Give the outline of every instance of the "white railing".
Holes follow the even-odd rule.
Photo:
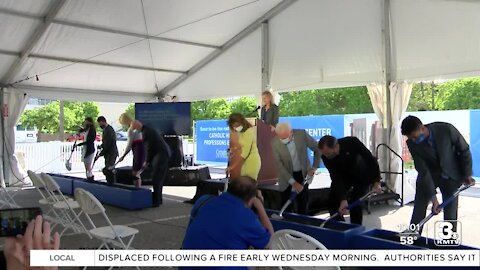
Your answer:
[[[59,173],[63,173],[67,172],[65,165],[66,160],[68,159],[72,150],[73,143],[54,141],[53,142],[31,143],[17,143],[15,151],[20,162],[25,164],[25,170],[31,170],[36,172]],[[81,147],[78,147],[73,153],[71,160],[72,166],[72,172],[81,172],[85,170],[82,162],[81,161]],[[194,144],[190,141],[184,140],[183,147],[185,155],[193,154],[193,150]],[[133,158],[131,151],[122,162],[117,166],[131,166]],[[101,171],[104,167],[104,160],[102,156],[95,164],[94,171]],[[118,141],[117,145],[120,155],[124,152],[127,144],[126,141]],[[100,143],[96,143],[98,146]]]
[[[23,156],[26,170],[31,170],[37,172],[60,173],[68,172],[64,164],[69,157],[73,147],[73,143],[54,141],[55,142],[31,143],[17,143],[15,151],[20,160]],[[72,168],[72,172],[80,172],[85,170],[82,162],[81,161],[81,147],[78,147],[73,153],[71,158]],[[118,166],[128,166],[132,164],[132,155],[130,152]],[[105,166],[103,156],[95,164],[94,171],[100,171]],[[121,155],[126,147],[126,142],[120,141],[116,144]],[[100,143],[96,143],[98,146]]]

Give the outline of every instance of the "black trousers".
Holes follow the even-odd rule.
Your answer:
[[[115,177],[113,171],[113,170],[108,169],[113,166],[114,166],[116,161],[117,157],[116,155],[106,155],[104,156],[105,162],[105,167],[102,171],[106,178],[107,183],[110,184],[114,184],[115,182]]]
[[[417,187],[414,204],[413,214],[412,215],[411,224],[417,224],[426,217],[426,211],[429,203],[431,199],[424,195],[421,190]],[[436,188],[437,186],[440,190],[442,195],[442,200],[445,201],[453,195],[463,183],[452,179],[444,179],[439,175],[432,175],[434,182]],[[458,197],[455,199],[443,209],[444,220],[457,220],[458,212]],[[456,223],[453,223],[453,230],[456,231]],[[420,228],[420,232],[421,232],[423,228]]]
[[[358,183],[355,185],[345,183],[345,190],[351,190],[347,196],[347,200],[349,204],[350,204],[367,194],[369,190],[369,185],[364,183]],[[358,206],[353,208],[349,211],[350,213],[350,217],[351,223],[356,224],[362,224],[363,218],[363,203]],[[337,213],[340,206],[341,200],[335,194],[331,189],[329,196],[329,211],[330,215]],[[335,220],[341,221],[345,221],[343,216],[339,215]]]
[[[298,194],[294,202],[285,210],[288,212],[292,212],[304,215],[308,215],[308,184],[306,184],[303,190],[300,194]],[[292,187],[293,186],[289,185],[286,190],[282,192],[282,206],[285,204],[290,197],[292,191]],[[295,181],[301,184],[303,184],[304,180],[303,173],[300,171],[296,172],[293,172],[293,173],[292,177],[296,180]]]
[[[162,196],[163,191],[163,187],[169,166],[169,158],[157,154],[153,159],[151,163],[152,173],[152,183],[153,187],[152,202],[154,205],[163,203]]]

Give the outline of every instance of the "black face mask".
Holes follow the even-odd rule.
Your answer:
[[[105,129],[107,125],[106,124],[104,125],[100,125],[101,130],[102,129]]]

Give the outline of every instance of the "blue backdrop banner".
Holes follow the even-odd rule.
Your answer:
[[[327,115],[325,116],[316,116],[294,117],[281,117],[279,122],[287,122],[291,124],[292,128],[297,129],[305,129],[309,135],[313,137],[317,141],[322,137],[326,135],[330,135],[339,138],[344,137],[344,115]],[[313,161],[313,152],[309,150],[309,155],[312,163]],[[323,162],[321,166],[323,167]]]
[[[472,155],[473,163],[473,175],[478,177],[479,175],[480,177],[480,130],[479,126],[480,120],[480,110],[473,110],[471,111],[470,112],[470,147]]]
[[[195,129],[196,141],[196,161],[200,163],[216,164],[214,163],[227,164],[227,150],[229,146],[229,131],[225,120],[207,120],[203,121],[197,121]],[[334,115],[332,116],[319,116],[297,117],[283,117],[279,120],[283,122],[288,122],[296,129],[304,129],[313,137],[318,141],[323,135],[330,135],[338,137],[344,137],[344,117],[341,115]],[[310,152],[311,159],[314,155]]]
[[[215,163],[220,163],[225,164],[228,162],[227,155],[227,150],[229,146],[229,131],[226,120],[207,120],[205,121],[197,121],[195,129],[196,141],[196,159],[198,163],[206,163],[210,164]]]

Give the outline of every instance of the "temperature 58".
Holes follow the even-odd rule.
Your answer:
[[[403,245],[413,245],[414,243],[417,239],[417,237],[416,236],[408,235],[404,235],[400,236],[400,243]]]

